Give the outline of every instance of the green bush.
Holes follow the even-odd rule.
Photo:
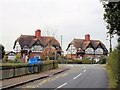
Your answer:
[[[118,86],[116,87],[120,88],[120,36],[118,40],[118,45],[117,50],[118,48],[118,81],[117,82]]]
[[[81,60],[77,60],[73,59],[74,60],[67,60],[68,62],[68,64],[92,64],[96,62],[93,60],[85,59]]]
[[[103,64],[105,64],[107,60],[108,59],[104,56],[101,56],[101,57],[98,63]]]
[[[82,64],[92,64],[93,62],[93,60],[85,59],[83,59],[82,62]]]
[[[75,63],[78,64],[82,64],[82,60],[75,60]]]
[[[116,88],[117,86],[118,72],[118,52],[119,51],[115,50],[110,53],[108,58],[107,59],[107,70],[109,81],[109,87],[112,88]]]
[[[68,64],[73,64],[73,60],[68,60]]]

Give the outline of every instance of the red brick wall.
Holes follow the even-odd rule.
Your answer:
[[[71,58],[72,55],[72,59],[76,58],[76,55],[74,54],[70,55],[72,54],[67,54],[67,58]]]
[[[90,41],[90,36],[91,35],[87,34],[85,36],[85,41]]]
[[[41,30],[39,29],[38,28],[35,32],[35,36],[38,38],[42,37],[41,36]]]

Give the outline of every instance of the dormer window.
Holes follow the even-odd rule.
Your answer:
[[[98,48],[95,50],[95,54],[103,54],[103,49],[102,48]]]
[[[27,49],[28,47],[29,46],[24,46],[24,49]]]
[[[86,54],[94,54],[94,49],[92,48],[87,48],[85,51]]]
[[[36,45],[31,48],[32,52],[42,52],[43,48],[43,47],[39,45]]]

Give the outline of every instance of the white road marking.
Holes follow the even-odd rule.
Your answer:
[[[80,73],[80,74],[73,78],[74,79],[75,79],[82,75],[82,73]]]
[[[86,68],[85,70],[82,72],[86,72]]]
[[[83,67],[84,69],[86,68],[84,67]]]
[[[63,84],[56,88],[60,88],[66,85],[68,83],[65,83]]]

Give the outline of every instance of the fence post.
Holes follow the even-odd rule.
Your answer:
[[[15,77],[15,66],[13,66],[13,77]]]

